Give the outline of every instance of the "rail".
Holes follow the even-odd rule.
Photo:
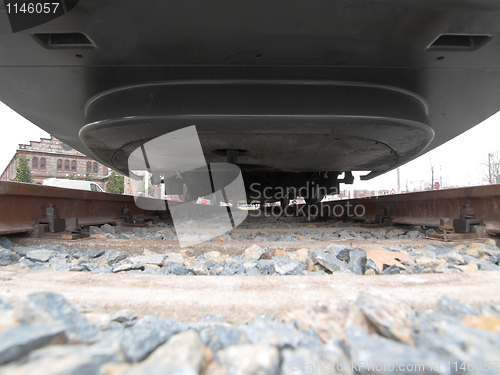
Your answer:
[[[146,215],[150,213],[140,209],[135,205],[134,197],[125,195],[69,189],[6,181],[0,181],[0,235],[28,232],[32,231],[38,219],[43,217],[45,209],[52,203],[59,211],[60,217],[65,219],[78,218],[79,225],[95,225],[107,223],[115,223],[126,205],[129,209],[131,215]]]

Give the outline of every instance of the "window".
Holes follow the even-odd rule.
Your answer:
[[[32,162],[32,169],[38,169],[38,159],[37,157],[33,157]]]
[[[57,162],[57,171],[62,171],[62,161],[60,158]]]
[[[71,163],[71,170],[72,172],[76,172],[77,170],[77,163],[74,159]]]
[[[91,172],[91,162],[87,162],[86,167],[86,173],[90,174]]]
[[[98,173],[98,163],[94,163],[93,166],[93,173]]]
[[[69,172],[69,160],[65,160],[64,165],[64,170]]]
[[[46,160],[45,158],[41,158],[40,163],[40,169],[42,170],[46,170]]]

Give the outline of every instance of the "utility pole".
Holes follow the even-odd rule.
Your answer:
[[[397,193],[399,194],[401,193],[400,182],[400,170],[401,169],[397,168]]]
[[[492,175],[491,164],[491,160],[492,154],[490,153],[488,153],[488,162],[489,178],[489,183],[492,184]]]
[[[431,163],[431,190],[434,190],[434,167]]]

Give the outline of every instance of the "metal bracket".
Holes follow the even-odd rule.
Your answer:
[[[64,231],[66,227],[65,219],[60,218],[59,213],[59,209],[53,204],[49,204],[45,209],[44,215],[42,219],[37,220],[37,224],[47,224],[48,226],[45,231],[53,233],[60,232]],[[39,228],[44,228],[43,226]]]
[[[375,215],[367,216],[364,221],[363,226],[388,226],[392,225],[392,220],[391,216],[387,214],[387,211],[385,207],[384,208],[380,208],[377,214]]]
[[[475,217],[475,213],[474,209],[467,204],[462,207],[460,211],[460,219],[454,219],[452,225],[454,229],[455,233],[471,233],[471,225],[484,225],[481,219]]]

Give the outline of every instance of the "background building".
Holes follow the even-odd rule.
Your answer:
[[[104,189],[109,169],[105,166],[88,157],[57,139],[51,136],[51,139],[43,138],[38,141],[30,141],[30,145],[20,144],[15,154],[5,169],[0,178],[2,180],[10,180],[15,177],[19,155],[25,155],[28,159],[32,177],[35,184],[41,184],[43,180],[52,177],[64,179],[71,173],[75,173],[78,180],[83,180],[86,176],[90,176],[91,180],[97,183]]]

